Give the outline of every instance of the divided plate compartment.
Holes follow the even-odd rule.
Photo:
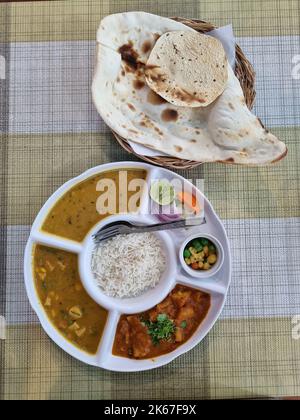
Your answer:
[[[30,302],[40,321],[43,328],[50,338],[67,353],[86,364],[114,371],[127,372],[143,371],[163,366],[191,349],[201,342],[211,329],[220,316],[225,303],[231,279],[231,258],[228,240],[224,227],[208,201],[201,192],[197,190],[198,197],[204,205],[206,224],[196,227],[166,232],[162,232],[162,240],[167,250],[168,267],[165,276],[156,288],[133,300],[127,299],[123,306],[109,299],[103,301],[103,295],[91,278],[91,269],[86,267],[91,257],[92,236],[99,228],[115,219],[139,221],[146,223],[157,223],[157,217],[149,215],[150,199],[148,192],[144,190],[138,213],[133,215],[120,215],[107,218],[93,228],[82,243],[77,242],[43,232],[41,228],[46,216],[58,200],[71,188],[90,177],[113,170],[136,169],[143,169],[147,171],[147,183],[149,191],[152,180],[163,178],[171,180],[176,178],[185,183],[190,183],[182,177],[167,170],[142,163],[128,162],[123,162],[99,166],[92,169],[65,184],[51,196],[42,209],[33,225],[29,240],[26,247],[24,267],[26,288]],[[79,255],[79,271],[83,285],[91,297],[108,311],[108,317],[96,355],[90,355],[66,340],[53,325],[47,316],[36,292],[33,270],[33,250],[36,243],[70,252]],[[112,350],[118,323],[121,315],[143,312],[153,307],[164,300],[177,284],[183,285],[209,293],[211,297],[211,307],[208,314],[195,333],[189,340],[171,353],[159,357],[155,359],[135,360],[114,356]],[[224,262],[220,270],[212,277],[201,279],[190,277],[183,269],[180,262],[179,255],[181,246],[185,239],[194,234],[199,236],[207,234],[214,235],[220,242],[224,251]]]

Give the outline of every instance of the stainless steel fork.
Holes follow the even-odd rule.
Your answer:
[[[169,222],[150,225],[138,225],[128,222],[124,221],[116,222],[107,225],[98,231],[94,236],[95,245],[119,235],[126,235],[130,234],[154,232],[161,231],[200,226],[207,223],[204,217],[201,218],[185,219]]]

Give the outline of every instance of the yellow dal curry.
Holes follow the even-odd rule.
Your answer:
[[[119,175],[120,171],[110,171],[91,178],[77,185],[67,192],[57,203],[52,209],[46,219],[42,227],[42,231],[76,241],[82,242],[90,230],[98,223],[107,216],[99,214],[96,207],[97,201],[101,193],[97,189],[98,182],[102,179],[107,179],[113,181],[117,188],[117,192],[116,201],[118,210],[120,201],[119,180]],[[121,170],[127,173],[128,186],[134,180],[146,180],[147,172],[143,170]],[[128,202],[136,192],[128,192]]]
[[[78,269],[78,256],[68,252],[39,245],[36,245],[34,252],[34,260],[35,282],[37,291],[41,302],[49,318],[53,324],[62,334],[67,339],[81,349],[91,354],[96,354],[105,325],[107,317],[107,311],[96,304],[85,291],[80,280]]]

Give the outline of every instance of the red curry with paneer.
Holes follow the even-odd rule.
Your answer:
[[[118,324],[113,350],[113,355],[135,359],[144,359],[155,358],[164,354],[170,353],[189,340],[206,317],[210,308],[211,302],[210,295],[199,290],[194,289],[178,284],[165,300],[152,309],[144,313],[133,315],[123,315]]]

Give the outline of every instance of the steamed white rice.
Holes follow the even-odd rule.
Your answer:
[[[135,297],[141,294],[147,290],[155,287],[159,282],[166,268],[166,257],[163,250],[161,241],[152,233],[141,234],[121,235],[113,238],[99,245],[94,251],[92,259],[92,270],[98,286],[103,290],[105,294],[111,297],[124,298]]]

